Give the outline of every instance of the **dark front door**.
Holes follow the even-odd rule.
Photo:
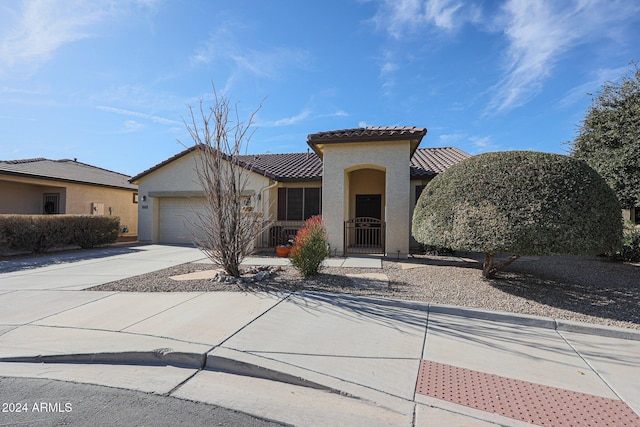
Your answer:
[[[356,195],[355,203],[356,203],[355,215],[357,218],[366,217],[381,219],[381,195],[377,194],[378,195]]]
[[[359,221],[356,223],[355,238],[355,245],[361,247],[377,247],[381,245],[381,221]],[[355,214],[356,218],[373,218],[377,220],[381,220],[381,213],[382,209],[381,200],[381,195],[356,195],[356,205]]]

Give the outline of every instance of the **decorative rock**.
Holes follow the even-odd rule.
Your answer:
[[[255,280],[260,282],[270,278],[271,274],[270,271],[259,271],[254,277]]]

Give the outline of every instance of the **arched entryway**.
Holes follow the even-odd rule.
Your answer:
[[[344,227],[344,254],[385,254],[385,226],[386,174],[385,168],[375,165],[357,165],[346,171],[347,190],[347,214]]]

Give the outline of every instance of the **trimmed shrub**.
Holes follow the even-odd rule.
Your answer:
[[[308,219],[305,223],[304,227],[300,229],[296,235],[294,246],[289,257],[292,265],[305,277],[317,275],[323,260],[329,256],[330,251],[327,234],[323,224],[321,216],[315,216]]]
[[[62,247],[72,245],[77,245],[83,248],[88,248],[98,245],[116,242],[119,232],[119,218],[108,216],[60,215],[2,215],[0,219],[0,245],[15,250],[39,253],[44,252],[54,247]]]
[[[487,261],[493,263],[493,254],[510,253],[522,255],[595,254],[618,249],[622,234],[621,210],[613,191],[600,176],[583,161],[557,154],[523,151],[509,151],[483,154],[469,158],[453,166],[433,179],[426,187],[417,203],[413,218],[412,231],[417,241],[423,244],[461,250],[485,252]],[[483,273],[488,277],[492,276],[487,269]]]
[[[1,234],[5,237],[3,239],[9,248],[22,251],[41,253],[55,246],[62,246],[70,244],[70,232],[69,223],[62,220],[58,217],[34,215],[11,215],[3,217]]]
[[[118,237],[120,229],[120,221],[119,217],[109,216],[96,216],[92,215],[86,216],[83,215],[70,217],[73,231],[71,243],[77,245],[84,249],[91,248],[100,245],[114,243]]]
[[[607,253],[608,256],[614,260],[619,261],[636,262],[640,261],[640,226],[634,224],[628,221],[625,225],[622,244],[621,248],[617,251]]]

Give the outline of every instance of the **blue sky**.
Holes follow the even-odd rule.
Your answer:
[[[328,0],[318,1],[118,0],[33,0],[0,3],[0,160],[42,157],[53,159],[70,158],[133,176],[193,144],[182,121],[199,101],[212,102],[212,81],[219,92],[237,104],[241,117],[246,119],[267,97],[256,117],[257,128],[248,148],[250,153],[306,152],[306,134],[322,131],[363,126],[421,126],[429,130],[420,147],[454,146],[473,154],[490,151],[522,149],[565,153],[595,91],[607,80],[616,80],[629,71],[629,61],[640,60],[640,3],[635,0],[482,0]]]

